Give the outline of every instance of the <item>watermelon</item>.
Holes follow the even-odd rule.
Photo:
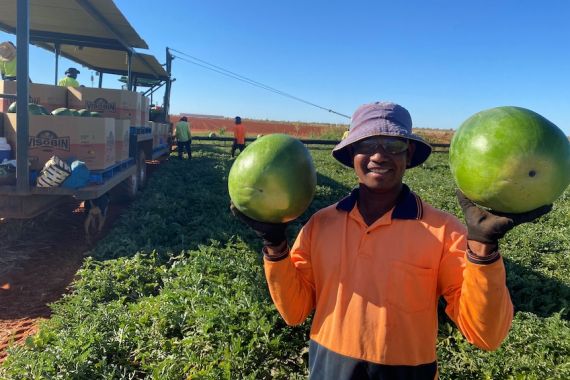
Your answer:
[[[525,108],[506,106],[485,110],[475,114],[466,120],[454,134],[450,147],[450,166],[453,177],[460,190],[469,198],[480,205],[500,212],[521,213],[552,203],[561,195],[570,183],[570,143],[567,137],[557,126],[539,114]]]
[[[90,117],[91,115],[90,111],[89,111],[85,109],[81,109],[77,111],[79,116],[84,117]]]
[[[43,115],[43,107],[39,105],[33,103],[29,103],[28,106],[28,110],[30,114],[35,115]],[[7,113],[16,113],[17,111],[17,102],[12,102],[14,103],[11,103],[7,111]]]
[[[57,116],[73,116],[73,114],[68,108],[62,107],[60,108],[58,108],[52,111],[51,114]]]
[[[282,223],[296,219],[308,208],[314,196],[316,188],[316,173],[310,153],[304,145],[299,140],[284,134],[272,134],[256,140],[241,152],[234,162],[230,170],[228,178],[228,186],[230,198],[238,210],[252,219],[263,222]]]

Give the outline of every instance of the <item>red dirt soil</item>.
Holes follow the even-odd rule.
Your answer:
[[[60,299],[68,290],[69,285],[74,279],[78,270],[81,266],[86,253],[112,229],[114,223],[128,207],[128,203],[114,201],[110,204],[106,220],[102,232],[93,239],[91,247],[85,240],[84,228],[85,212],[78,201],[71,200],[58,206],[33,220],[25,231],[25,236],[11,243],[0,245],[0,266],[3,261],[14,264],[14,260],[7,261],[6,257],[11,255],[16,257],[15,264],[8,269],[0,267],[0,364],[6,359],[8,346],[23,343],[27,337],[37,332],[39,322],[49,318],[51,314],[49,304]],[[151,175],[167,157],[162,157],[157,160],[147,161],[147,174]],[[23,251],[26,253],[18,257],[18,253]],[[0,223],[0,228],[7,226]],[[3,223],[18,222],[10,221]]]
[[[348,125],[344,125],[295,122],[285,122],[246,119],[242,118],[242,122],[246,129],[247,136],[255,136],[259,134],[284,133],[297,137],[308,138],[312,137],[317,138],[325,133],[335,130],[341,135]],[[187,116],[193,132],[200,133],[206,133],[211,132],[218,133],[222,129],[226,131],[225,134],[229,136],[233,136],[234,118],[229,118],[203,117]],[[181,115],[171,116],[171,122],[175,123],[180,119]]]
[[[78,201],[72,201],[62,205],[51,211],[53,218],[48,217],[42,220],[43,225],[36,228],[46,228],[49,224],[49,233],[42,236],[40,240],[34,240],[31,247],[34,252],[16,263],[8,272],[0,272],[0,363],[6,358],[8,345],[21,344],[30,335],[35,334],[39,322],[50,317],[49,304],[61,298],[74,278],[83,261],[84,255],[89,249],[83,230],[85,214],[83,208],[78,207]],[[127,206],[113,203],[110,207],[102,234],[96,240],[102,238],[110,229],[113,223]],[[22,242],[16,241],[12,247],[8,246],[6,250],[16,251]],[[26,249],[30,250],[30,243],[26,242]]]
[[[258,134],[283,133],[300,138],[312,138],[317,139],[324,135],[342,136],[343,132],[348,128],[348,124],[335,124],[273,121],[248,119],[241,119],[245,127],[247,135],[251,137],[257,136]],[[221,130],[225,130],[225,136],[233,136],[234,118],[198,116],[186,116],[188,120],[194,133],[208,133],[212,132],[219,134]],[[418,128],[414,128],[414,133],[416,133],[431,143],[449,144],[454,132],[453,130]],[[173,115],[170,122],[175,123],[180,119],[181,115]]]

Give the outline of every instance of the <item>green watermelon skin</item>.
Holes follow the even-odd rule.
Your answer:
[[[309,206],[313,199],[316,189],[317,177],[315,168],[309,151],[299,140],[284,134],[270,134],[256,140],[240,153],[232,165],[228,177],[228,189],[230,197],[236,208],[245,215],[257,221],[273,223],[285,223],[293,220],[300,216]]]
[[[28,110],[30,114],[35,115],[43,115],[44,109],[41,105],[38,105],[33,103],[29,103],[28,106]],[[9,107],[7,111],[7,113],[16,113],[17,111],[17,102],[13,102]]]
[[[450,169],[457,186],[470,199],[483,206],[499,212],[522,213],[554,202],[564,191],[570,183],[570,143],[562,130],[541,115],[525,108],[510,106],[502,106],[478,112],[465,121],[454,134],[450,147]]]
[[[42,115],[51,115],[51,113],[44,107],[40,105],[39,106],[42,113]]]
[[[51,114],[55,116],[73,116],[73,114],[71,110],[67,108],[63,107],[59,108],[58,108],[52,111]]]

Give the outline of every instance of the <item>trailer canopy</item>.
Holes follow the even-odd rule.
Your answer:
[[[148,45],[138,34],[111,0],[30,0],[30,35],[30,42],[37,45],[43,42],[53,42],[63,45],[68,45],[132,51],[132,48],[148,49]],[[1,0],[0,5],[0,30],[16,35],[17,5],[17,0]]]
[[[100,73],[106,73],[126,76],[132,79],[127,83],[130,90],[132,82],[136,85],[138,79],[154,79],[164,81],[169,80],[169,75],[154,56],[137,52],[133,48],[148,49],[148,45],[132,27],[112,0],[29,0],[30,23],[29,42],[56,54],[56,68],[54,76],[54,83],[58,82],[58,56],[62,56]],[[0,5],[0,30],[16,35],[17,0],[1,0]]]
[[[98,48],[72,46],[66,45],[61,47],[60,54],[64,57],[81,64],[95,71],[126,76],[128,75],[128,53],[124,51],[102,49]],[[164,68],[153,55],[144,54],[137,52],[132,55],[131,72],[136,78],[167,80],[170,77]],[[54,52],[56,47],[52,44],[39,44],[39,46]]]

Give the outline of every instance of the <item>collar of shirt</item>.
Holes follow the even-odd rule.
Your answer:
[[[391,215],[392,219],[410,219],[421,220],[423,213],[423,209],[421,199],[416,194],[412,192],[408,186],[404,184],[400,195]],[[354,188],[350,194],[338,202],[336,208],[341,211],[350,212],[356,204],[359,194],[358,188]]]

